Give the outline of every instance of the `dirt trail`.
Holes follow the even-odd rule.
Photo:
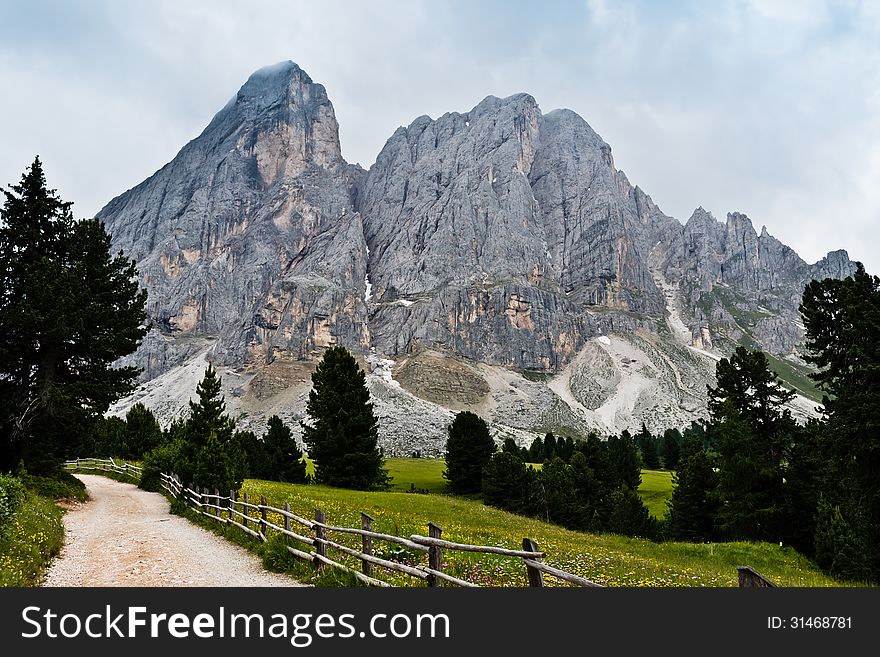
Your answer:
[[[91,500],[65,513],[65,545],[46,576],[45,586],[298,586],[298,582],[282,575],[265,571],[258,558],[241,547],[234,545],[178,516],[170,515],[168,501],[161,495],[140,490],[135,486],[95,475],[76,475],[86,484]]]

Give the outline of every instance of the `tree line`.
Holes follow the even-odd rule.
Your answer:
[[[661,452],[665,462],[674,466],[678,463],[680,444],[686,438],[676,429],[667,431],[662,438],[651,435],[645,426],[635,437],[625,430],[618,436],[600,437],[596,432],[584,437],[558,437],[551,433],[535,438],[528,448],[517,445],[512,437],[505,438],[499,451],[485,421],[472,412],[464,411],[456,415],[448,430],[444,475],[453,494],[479,494],[485,503],[514,513],[534,517],[575,530],[614,533],[659,540],[665,536],[665,526],[650,514],[637,491],[641,483],[641,471],[649,462],[653,469],[659,469]],[[706,431],[696,422],[684,435],[701,441]]]

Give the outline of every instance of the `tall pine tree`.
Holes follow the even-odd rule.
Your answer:
[[[869,577],[874,581],[880,581],[880,278],[867,274],[860,262],[854,275],[841,280],[831,279],[810,282],[805,289],[801,309],[807,337],[808,359],[820,369],[814,378],[826,395],[824,399],[827,421],[823,431],[824,459],[828,467],[825,489],[827,507],[838,510],[843,521],[837,521],[837,527],[845,527],[854,536],[867,536],[861,543],[866,546]],[[823,545],[837,545],[842,550],[836,562],[850,561],[848,541],[831,542],[823,540]]]
[[[306,469],[307,465],[291,431],[277,415],[273,415],[268,422],[267,431],[263,438],[263,443],[267,456],[269,473],[272,480],[290,483],[303,483],[307,480]]]
[[[306,408],[311,423],[303,423],[303,440],[315,465],[315,478],[317,482],[339,487],[368,490],[387,486],[388,478],[378,446],[378,423],[365,381],[365,375],[352,355],[343,346],[331,346],[325,353],[312,376],[313,387]]]
[[[481,490],[483,472],[496,450],[496,446],[483,419],[468,410],[458,413],[448,428],[448,435],[445,458],[446,468],[443,474],[452,492],[461,494],[476,493]]]
[[[712,540],[715,536],[715,526],[717,521],[718,507],[716,492],[718,480],[714,467],[714,461],[707,450],[698,449],[689,456],[680,461],[677,469],[673,476],[673,489],[671,497],[667,502],[668,507],[667,526],[671,538],[695,542]]]
[[[709,407],[713,431],[718,438],[719,468],[720,525],[723,533],[732,538],[779,541],[784,532],[784,488],[785,466],[798,429],[789,411],[783,408],[794,394],[784,389],[770,369],[765,354],[738,347],[729,359],[721,359],[716,366],[717,389],[709,387]]]
[[[71,444],[77,434],[85,434],[110,404],[131,391],[137,372],[133,367],[110,367],[118,358],[132,352],[144,335],[146,291],[139,292],[134,264],[122,255],[110,256],[110,238],[98,220],[74,221],[70,203],[61,200],[54,190],[47,189],[41,161],[37,157],[19,184],[2,191],[6,199],[0,213],[0,470],[21,461],[33,472],[53,472],[73,448]]]
[[[235,421],[225,413],[225,401],[221,394],[221,381],[210,364],[196,390],[198,401],[190,401],[190,417],[178,431],[177,449],[173,469],[185,482],[192,482],[199,486],[226,491],[239,489],[247,473],[247,457],[241,442],[235,434]]]

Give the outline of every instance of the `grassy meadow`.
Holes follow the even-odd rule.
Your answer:
[[[666,516],[668,509],[666,503],[672,493],[672,471],[641,470],[642,481],[638,491],[643,501],[653,516],[661,520]]]
[[[413,534],[426,535],[429,520],[443,528],[443,538],[454,541],[519,549],[523,537],[533,538],[547,555],[545,562],[608,586],[737,586],[737,566],[749,565],[779,584],[789,586],[827,586],[836,584],[794,550],[773,544],[740,542],[708,544],[662,543],[611,535],[597,535],[572,531],[534,519],[522,517],[489,507],[478,501],[436,494],[413,494],[402,492],[366,492],[337,489],[318,485],[297,485],[247,479],[242,490],[254,498],[263,495],[276,507],[289,502],[293,512],[312,518],[316,507],[326,511],[329,525],[359,527],[362,510],[374,517],[373,531],[408,537]],[[444,556],[446,572],[485,586],[523,586],[527,584],[525,570],[519,559],[445,550]],[[376,555],[414,563],[424,563],[424,555],[376,540],[374,546]],[[330,532],[330,539],[354,547],[360,544],[360,537]],[[407,576],[388,574],[386,579],[402,585],[415,586],[421,582]],[[358,568],[358,563],[332,550],[330,555]],[[402,488],[409,488],[410,481],[405,478],[397,483]],[[405,473],[409,464],[400,464]]]
[[[445,493],[445,481],[442,476],[445,466],[444,459],[394,458],[387,458],[386,464],[391,480],[391,491],[408,491],[412,487],[424,490],[430,493]],[[642,483],[638,491],[649,510],[657,519],[665,517],[667,510],[666,501],[672,494],[672,473],[667,471],[642,470]],[[309,461],[308,471],[313,473],[313,464]],[[541,464],[530,464],[539,470]]]

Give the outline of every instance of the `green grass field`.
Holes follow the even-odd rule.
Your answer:
[[[547,554],[547,563],[609,586],[737,586],[737,566],[749,565],[779,584],[787,586],[829,586],[835,583],[794,550],[774,544],[741,542],[708,544],[661,543],[610,535],[596,535],[566,530],[557,526],[494,509],[476,501],[443,495],[352,491],[313,485],[295,485],[248,479],[242,490],[257,498],[263,494],[275,507],[289,502],[293,511],[311,518],[316,507],[326,512],[331,525],[358,527],[362,510],[374,517],[373,530],[403,536],[426,533],[429,520],[443,528],[443,539],[467,543],[519,548],[523,537],[533,538]],[[446,572],[482,585],[499,586],[526,586],[525,569],[519,559],[445,550]],[[391,545],[375,541],[376,555],[415,561],[423,559],[421,554],[392,550]],[[355,547],[359,545],[359,537],[332,533],[330,539]],[[417,581],[405,576],[388,576],[403,585],[418,585]],[[333,558],[344,558],[334,552]]]
[[[416,489],[426,490],[430,493],[443,493],[446,489],[446,483],[441,474],[446,467],[443,459],[388,458],[385,463],[392,480],[391,491],[409,491],[412,484]],[[672,487],[671,479],[672,473],[667,471],[656,471],[642,470],[642,483],[638,491],[652,515],[658,518],[664,518],[667,510],[666,501],[671,495]],[[313,464],[309,462],[309,471],[313,472]],[[538,470],[541,464],[530,464]]]
[[[672,490],[672,471],[662,471],[642,470],[642,481],[638,491],[649,511],[656,518],[661,519],[665,517],[668,510],[666,502],[671,496]]]
[[[430,493],[443,493],[446,488],[446,481],[442,475],[445,468],[445,461],[441,459],[399,458],[388,458],[385,463],[392,481],[391,490],[405,491],[410,490],[411,485],[418,489],[426,490]]]

